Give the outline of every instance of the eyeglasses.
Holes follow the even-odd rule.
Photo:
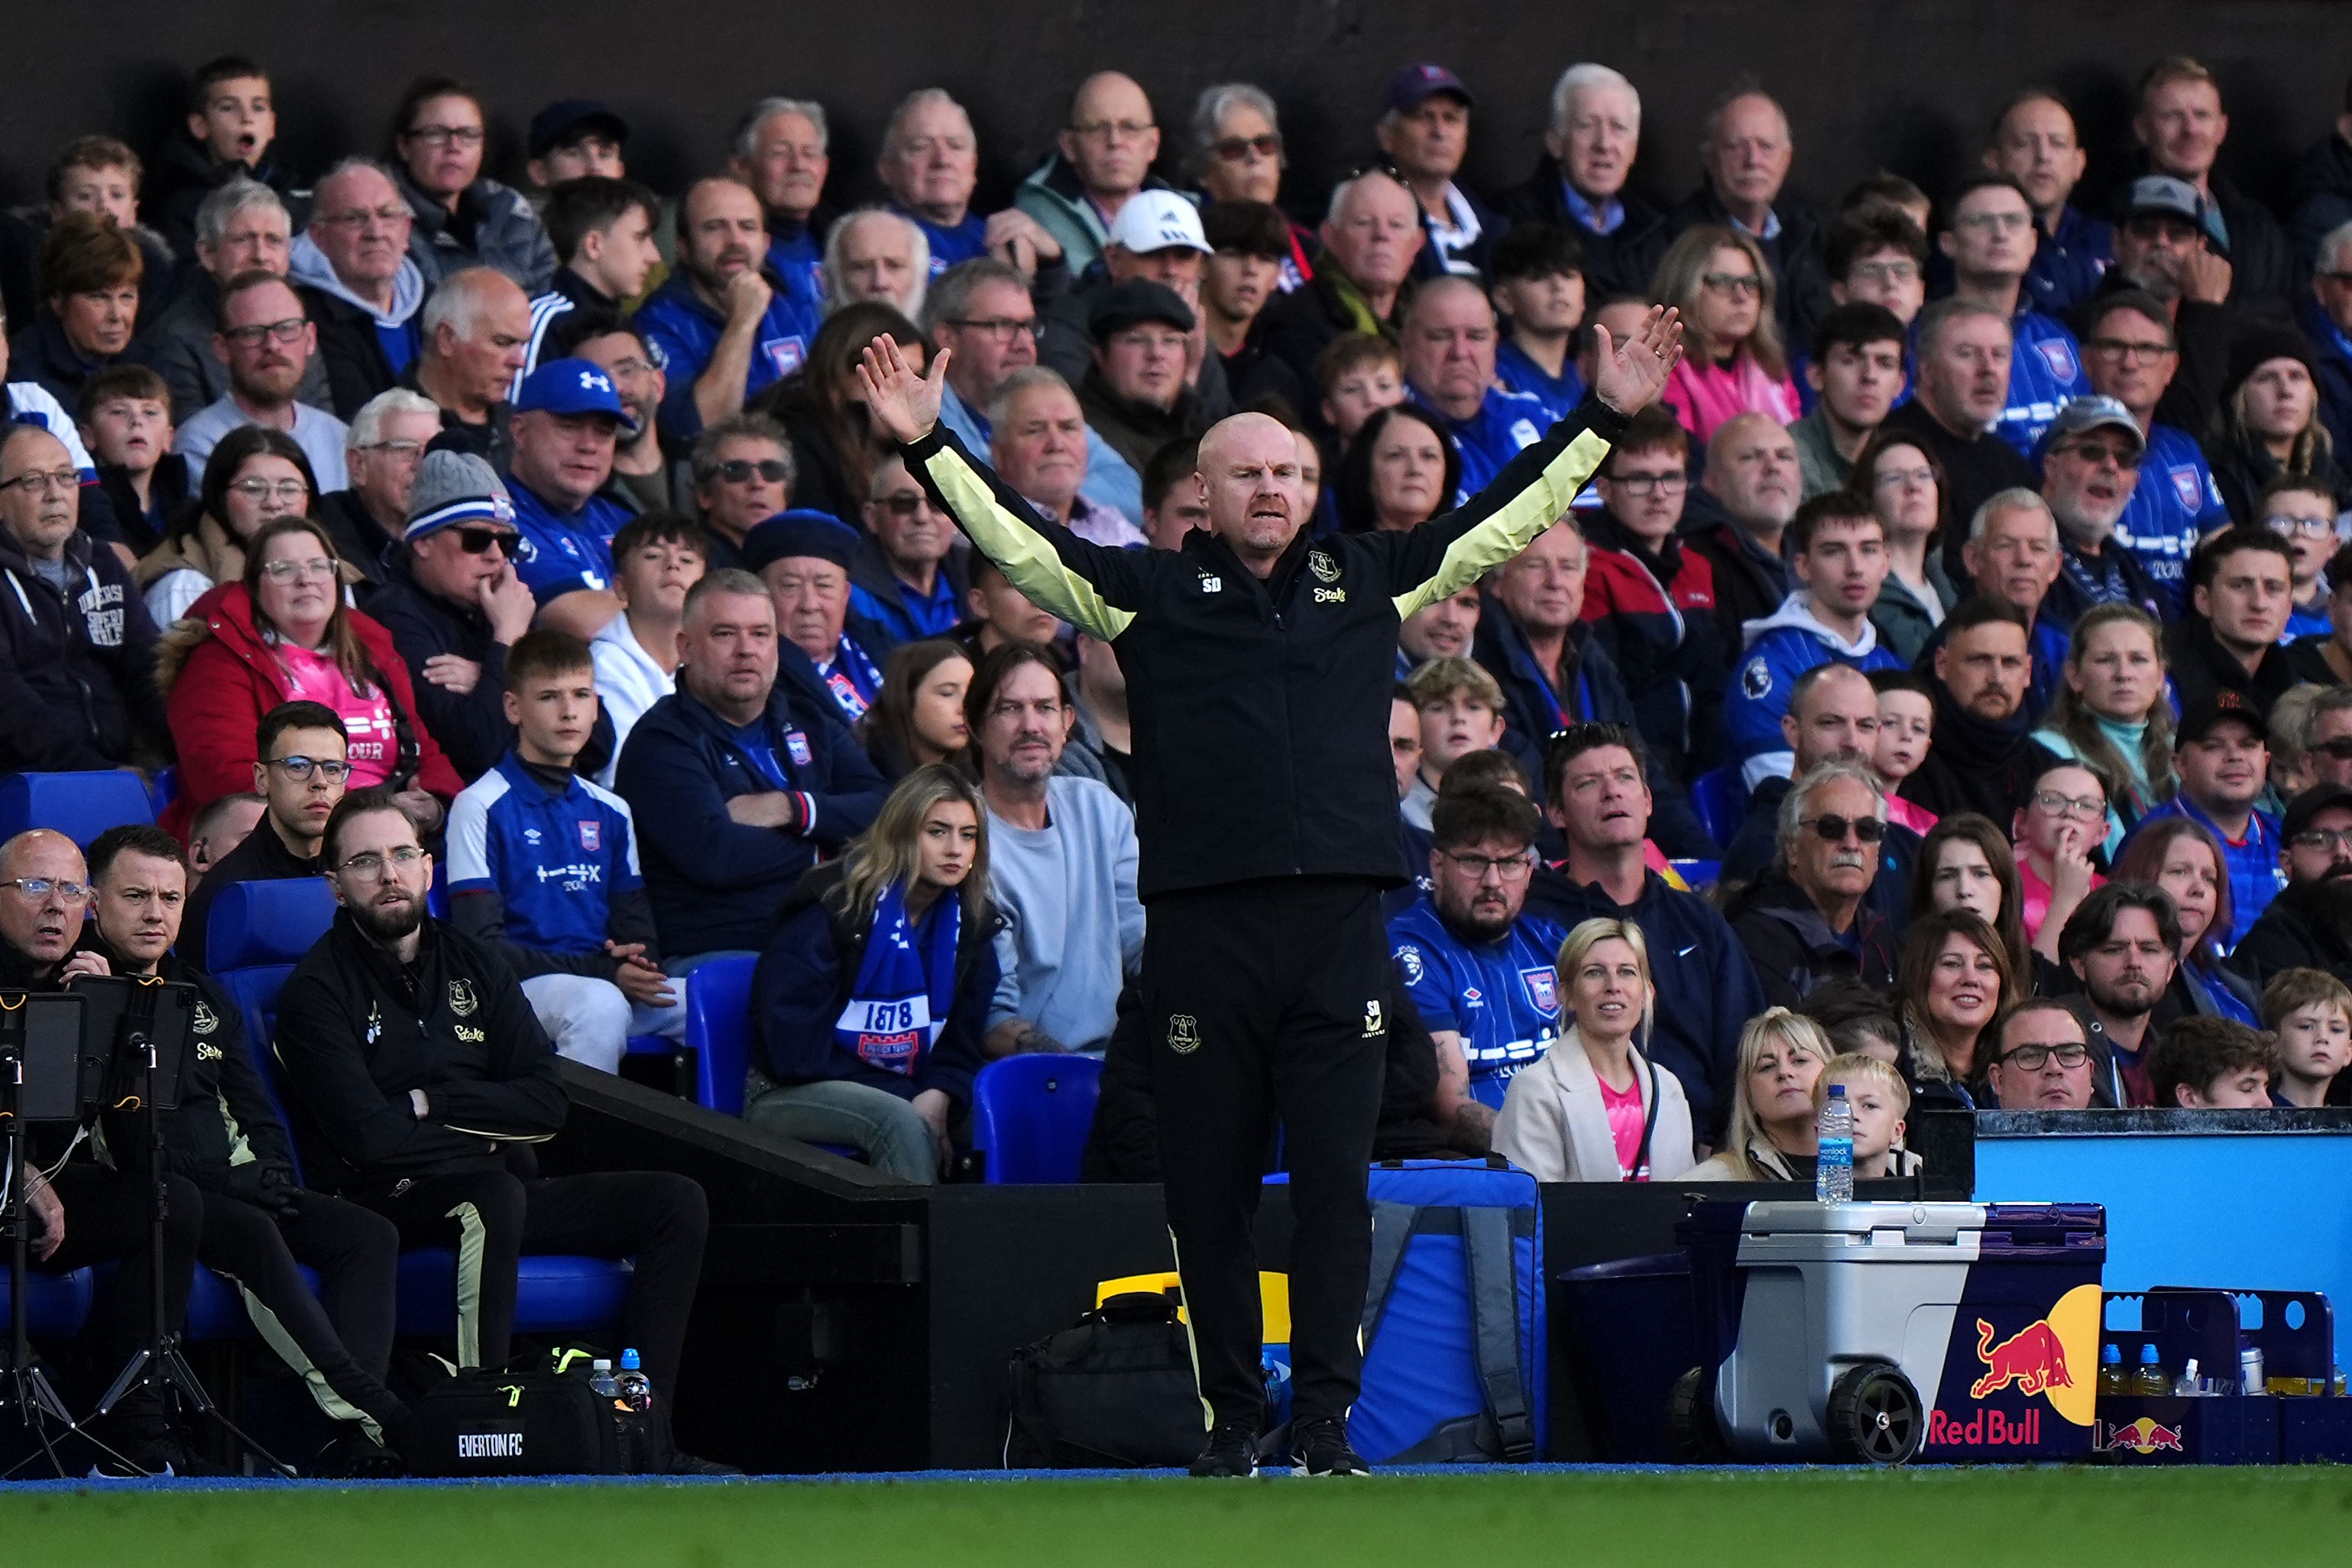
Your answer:
[[[44,493],[52,489],[62,492],[77,491],[81,481],[79,470],[69,468],[49,471],[29,471],[0,483],[0,489],[18,489],[29,493]]]
[[[415,128],[407,132],[409,138],[436,149],[453,145],[465,148],[479,147],[485,141],[485,130],[480,127],[457,127],[434,125]]]
[[[1855,262],[1850,268],[1850,276],[1884,285],[1906,284],[1916,281],[1920,275],[1918,263],[1907,260],[1898,261]]]
[[[1936,478],[1934,470],[1925,467],[1908,468],[1882,468],[1877,471],[1873,481],[1875,488],[1887,488],[1899,485],[1915,485],[1927,486],[1934,484]]]
[[[2158,341],[2120,339],[2112,337],[2095,337],[2086,341],[2084,346],[2092,352],[2121,360],[2151,363],[2175,351],[2170,343]]]
[[[1009,342],[1023,334],[1034,340],[1039,331],[1039,323],[1034,318],[1024,319],[998,317],[984,319],[948,319],[945,323],[959,330],[978,332],[997,342]]]
[[[2311,829],[2296,835],[2291,842],[2297,847],[2329,852],[2352,851],[2352,829]]]
[[[790,468],[783,459],[734,459],[719,463],[712,471],[717,479],[730,485],[747,483],[756,475],[760,479],[771,483],[785,483],[790,477]]]
[[[1741,297],[1760,296],[1763,279],[1757,274],[1736,274],[1710,272],[1702,275],[1700,281],[1704,287],[1715,292]]]
[[[331,581],[337,576],[337,563],[330,559],[315,558],[308,561],[276,560],[266,563],[260,568],[262,575],[274,584],[281,584],[298,581]]]
[[[2090,1057],[2088,1046],[2079,1043],[2066,1043],[2053,1046],[2037,1044],[2020,1046],[1997,1059],[2003,1065],[2012,1065],[2023,1071],[2031,1072],[2042,1069],[2054,1057],[2061,1067],[2070,1069],[2083,1066]]]
[[[2032,803],[2045,812],[2057,816],[2088,819],[2104,816],[2106,808],[2104,797],[2095,795],[2069,796],[2053,790],[2036,790],[2032,796]]]
[[[410,460],[418,458],[425,449],[424,443],[407,440],[385,440],[361,446],[357,450],[385,454],[396,459]]]
[[[365,852],[348,858],[337,869],[339,873],[357,880],[372,879],[383,875],[388,862],[396,871],[404,872],[415,867],[425,857],[425,850],[414,846],[403,846],[385,853]]]
[[[307,318],[299,316],[272,322],[221,329],[221,335],[235,345],[250,350],[258,347],[267,340],[281,343],[290,343],[298,339],[308,323]]]
[[[1490,872],[1504,881],[1514,881],[1530,875],[1533,868],[1532,851],[1524,851],[1514,857],[1499,858],[1450,851],[1439,852],[1460,871],[1482,882]]]
[[[299,502],[310,496],[310,486],[303,480],[297,479],[273,480],[254,477],[233,481],[226,488],[251,500],[257,500],[274,496],[278,499]]]
[[[2032,221],[2029,213],[2002,212],[1999,213],[1977,213],[1959,216],[1954,221],[1955,227],[1982,231],[2022,232]]]
[[[468,555],[482,555],[496,545],[503,554],[510,556],[519,535],[511,531],[490,528],[461,527],[456,531],[457,541],[462,551]]]
[[[2332,538],[2337,531],[2336,521],[2331,517],[2311,518],[2275,514],[2263,519],[2263,525],[2280,533],[2291,536],[2298,534],[2315,539]]]
[[[2074,442],[2057,449],[2071,453],[2087,464],[2095,466],[2104,461],[2112,461],[2120,470],[2137,470],[2142,464],[2142,453],[2137,449],[2126,448],[2104,443],[2087,443]]]
[[[1621,489],[1633,497],[1645,497],[1655,494],[1671,495],[1683,492],[1687,487],[1688,478],[1685,473],[1636,474],[1608,478],[1608,481],[1612,488]]]
[[[348,228],[364,227],[372,222],[385,227],[407,225],[412,221],[413,215],[405,205],[371,209],[362,208],[318,216],[312,222],[324,226]]]
[[[263,765],[282,771],[287,776],[299,782],[307,780],[315,773],[331,784],[345,781],[352,770],[352,764],[346,761],[315,759],[298,754],[282,758],[268,760]]]
[[[1278,155],[1283,146],[1281,136],[1269,132],[1249,137],[1234,136],[1220,139],[1213,144],[1213,152],[1223,162],[1238,163],[1254,154],[1258,157],[1273,157]]]
[[[617,382],[634,382],[652,374],[653,366],[644,360],[632,357],[624,359],[606,367],[609,374]]]
[[[1885,826],[1874,816],[1851,819],[1836,815],[1824,815],[1800,823],[1800,826],[1811,828],[1822,840],[1833,844],[1841,843],[1851,834],[1860,844],[1868,845],[1879,843]]]
[[[1095,121],[1068,127],[1072,133],[1083,140],[1108,142],[1122,140],[1133,141],[1156,129],[1154,123],[1121,120]]]
[[[47,899],[54,891],[65,903],[73,904],[82,902],[89,897],[90,889],[83,883],[46,879],[10,879],[6,885],[13,886],[26,900],[37,902]]]
[[[924,507],[927,498],[920,494],[901,493],[876,500],[872,504],[885,510],[895,518],[904,520],[915,517]]]

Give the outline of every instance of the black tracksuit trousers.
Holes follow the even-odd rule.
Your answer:
[[[635,1260],[622,1322],[625,1346],[637,1349],[659,1398],[672,1397],[708,1231],[708,1203],[701,1186],[688,1177],[659,1172],[603,1173],[551,1178],[524,1177],[511,1168],[344,1189],[344,1194],[392,1220],[404,1247],[451,1247],[457,1252],[457,1294],[459,1364],[500,1368],[510,1359],[520,1260],[523,1253],[579,1255]],[[526,1150],[517,1152],[522,1168],[532,1168]]]
[[[1167,1210],[1190,1319],[1201,1397],[1213,1422],[1264,1423],[1261,1310],[1253,1222],[1276,1119],[1280,1120],[1295,1220],[1290,1274],[1294,1420],[1344,1416],[1359,1390],[1362,1354],[1358,1334],[1367,1286],[1371,1227],[1366,1184],[1385,1068],[1389,954],[1376,882],[1356,879],[1296,879],[1159,894],[1150,902],[1141,979]]]
[[[121,1264],[103,1302],[106,1353],[124,1360],[149,1343],[152,1278],[149,1228],[153,1190],[146,1177],[78,1158],[61,1167],[52,1184],[65,1209],[66,1237],[58,1252],[36,1267],[58,1273],[116,1258]],[[183,1176],[167,1177],[167,1212],[163,1228],[164,1328],[174,1337],[183,1331],[205,1204],[202,1191]]]
[[[406,1408],[383,1384],[394,1332],[399,1233],[390,1221],[364,1208],[317,1192],[304,1193],[295,1212],[281,1218],[255,1205],[217,1192],[206,1194],[197,1258],[241,1289],[249,1314],[266,1343],[303,1379],[321,1408],[331,1417],[351,1420],[354,1410],[381,1430],[396,1426]],[[305,1263],[319,1272],[325,1303],[311,1295],[297,1269]]]

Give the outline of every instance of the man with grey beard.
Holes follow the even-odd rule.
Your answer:
[[[2039,621],[2069,633],[2081,614],[2096,604],[2127,603],[2162,619],[2164,598],[2135,552],[2115,538],[2116,525],[2137,487],[2146,444],[2143,431],[2129,411],[2115,398],[2095,395],[2074,399],[2063,406],[2046,435],[2042,454],[2043,475],[2041,492],[2058,525],[2061,545],[2061,571],[2039,605]]]

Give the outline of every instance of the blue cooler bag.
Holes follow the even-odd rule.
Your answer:
[[[1360,1394],[1348,1419],[1350,1441],[1369,1461],[1382,1464],[1529,1461],[1537,1458],[1546,1431],[1544,1306],[1538,1265],[1540,1214],[1536,1179],[1502,1163],[1430,1160],[1378,1164],[1369,1173],[1374,1220],[1370,1268],[1361,1332],[1366,1350]]]

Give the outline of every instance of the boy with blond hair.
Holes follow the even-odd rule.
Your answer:
[[[1853,1119],[1853,1174],[1856,1181],[1907,1175],[1920,1168],[1919,1157],[1900,1147],[1911,1095],[1901,1075],[1893,1066],[1873,1055],[1852,1053],[1834,1057],[1822,1068],[1813,1090],[1816,1111],[1826,1101],[1830,1085],[1843,1084]]]
[[[2352,988],[2326,971],[2297,967],[2279,973],[2265,987],[2259,1005],[2262,1023],[2274,1037],[2276,1082],[2272,1086],[2272,1101],[2279,1106],[2317,1108],[2326,1103],[2331,1084],[2352,1060]]]

